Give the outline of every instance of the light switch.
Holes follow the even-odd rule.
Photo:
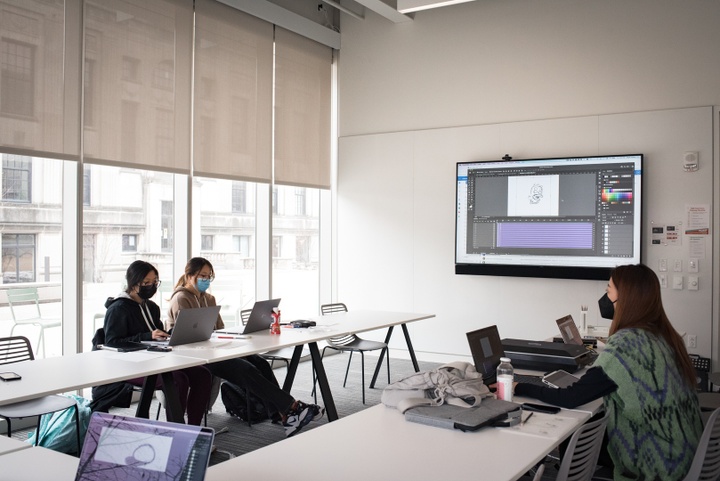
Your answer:
[[[699,280],[698,276],[688,276],[688,290],[695,290],[695,291],[699,289]]]
[[[668,287],[667,280],[667,275],[665,274],[660,274],[659,277],[661,288],[666,288]]]
[[[697,258],[689,258],[688,263],[688,272],[695,273],[699,272],[699,267],[698,262],[699,262]]]
[[[668,269],[667,259],[659,259],[658,264],[658,270],[661,272],[666,272]]]
[[[674,261],[673,268],[674,272],[682,272],[682,261],[681,259],[677,259],[675,260]]]
[[[682,290],[683,288],[683,276],[674,276],[673,279],[673,289],[676,290]]]

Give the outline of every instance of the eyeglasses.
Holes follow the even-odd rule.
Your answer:
[[[152,286],[159,287],[161,284],[161,280],[157,280],[153,282],[146,282],[144,281],[140,283],[140,286],[145,287]]]
[[[215,278],[213,275],[207,276],[199,275],[197,279],[200,280],[206,281],[213,282]]]

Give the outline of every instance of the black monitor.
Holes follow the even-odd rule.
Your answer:
[[[607,280],[613,267],[623,264],[638,264],[641,260],[642,165],[643,154],[466,162],[457,164],[455,272],[461,274]]]

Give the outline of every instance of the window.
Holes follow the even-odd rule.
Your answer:
[[[35,282],[36,278],[35,273],[35,235],[29,234],[2,234],[2,265],[3,283],[12,283]]]
[[[137,234],[122,234],[122,252],[137,252]]]
[[[296,206],[296,213],[298,216],[302,216],[306,215],[306,189],[301,187],[295,188]]]
[[[161,243],[161,248],[163,252],[170,252],[173,248],[173,201],[161,201],[161,230],[162,234]]]
[[[279,210],[278,203],[279,205],[278,193],[278,189],[277,187],[273,187],[272,194],[272,214],[278,214]]]
[[[201,238],[201,250],[206,251],[211,251],[213,250],[214,242],[214,236],[212,235],[202,235]]]
[[[245,182],[234,181],[232,184],[232,212],[239,213],[247,213],[247,190]]]
[[[83,206],[89,206],[91,203],[91,166],[87,164],[83,164]]]
[[[3,113],[22,116],[34,116],[35,60],[35,50],[33,46],[8,39],[3,39],[0,48],[0,102],[0,109]]]
[[[273,259],[277,259],[281,257],[282,237],[280,236],[273,236],[272,241],[272,257]]]
[[[127,56],[124,56],[122,62],[122,80],[138,83],[140,79],[139,76],[139,71],[140,61],[139,59]]]
[[[31,202],[31,182],[32,178],[31,173],[32,162],[30,157],[17,155],[3,154],[2,191],[2,199],[6,201],[29,203]]]
[[[95,86],[95,60],[85,59],[84,85],[84,126],[93,126],[95,123],[94,108]]]
[[[163,165],[169,165],[174,155],[174,115],[172,110],[158,108],[156,111],[156,155],[159,163]]]
[[[239,252],[241,257],[250,257],[250,235],[234,235],[233,237],[234,251]]]
[[[121,133],[122,137],[121,150],[121,154],[122,158],[132,162],[136,161],[137,151],[137,136],[138,114],[139,106],[137,102],[122,100],[121,107]]]

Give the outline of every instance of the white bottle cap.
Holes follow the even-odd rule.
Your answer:
[[[501,362],[506,363],[510,363],[511,361],[511,359],[506,357],[501,357],[500,360]]]

